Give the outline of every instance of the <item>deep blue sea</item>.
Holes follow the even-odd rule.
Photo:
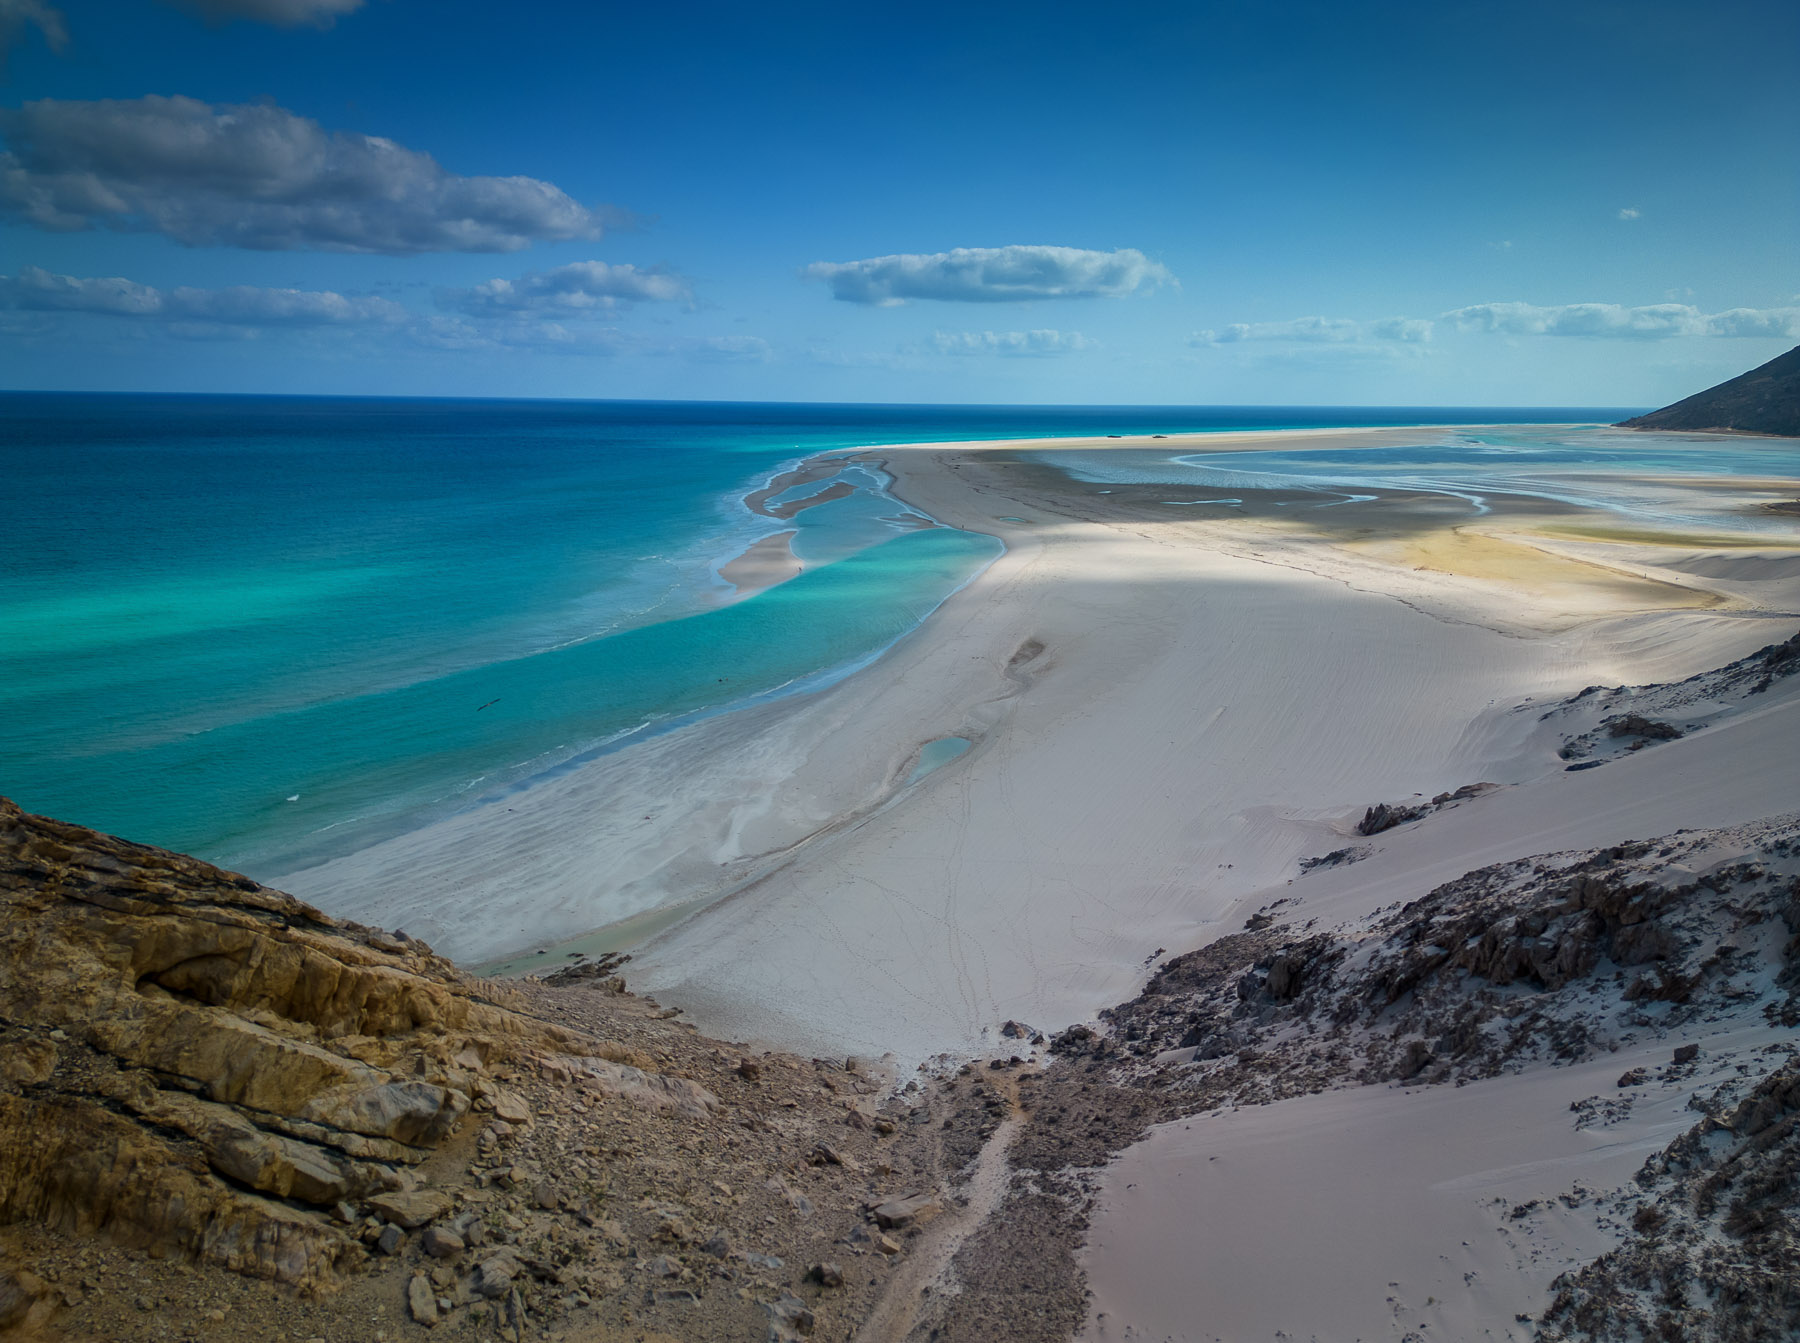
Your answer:
[[[466,806],[640,732],[773,693],[800,693],[899,639],[999,552],[984,535],[910,527],[874,476],[853,494],[780,523],[746,509],[743,497],[807,454],[893,442],[1352,425],[1617,420],[1627,409],[1029,408],[18,394],[0,398],[0,791],[26,807],[266,875],[352,848],[446,810]],[[810,568],[802,577],[734,603],[716,569],[759,537],[791,526]]]

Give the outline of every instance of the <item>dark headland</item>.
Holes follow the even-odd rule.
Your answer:
[[[1800,437],[1800,346],[1755,369],[1647,415],[1626,420],[1618,427],[1679,432],[1731,432]]]

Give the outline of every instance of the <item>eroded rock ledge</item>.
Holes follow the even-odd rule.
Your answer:
[[[503,984],[466,975],[417,941],[328,917],[297,900],[202,862],[23,813],[0,800],[0,1335],[264,1343],[268,1338],[465,1336],[578,1340],[843,1337],[894,1290],[906,1300],[919,1239],[960,1225],[949,1182],[987,1132],[981,1098],[913,1081],[895,1098],[878,1071],[855,1059],[803,1059],[705,1038],[654,1002],[626,993],[616,959]]]
[[[330,1285],[364,1250],[320,1210],[413,1190],[412,1171],[475,1105],[506,1105],[506,1095],[485,1076],[495,1064],[554,1054],[600,1061],[605,1045],[510,1010],[503,987],[464,975],[421,943],[329,917],[293,898],[196,860],[33,815],[0,798],[0,1150],[0,1223],[34,1222],[71,1234],[98,1233],[122,1246],[155,1247],[308,1289]]]

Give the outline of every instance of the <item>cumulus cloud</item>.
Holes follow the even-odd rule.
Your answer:
[[[1108,297],[1117,298],[1174,281],[1167,269],[1133,248],[1108,252],[1057,246],[1013,245],[994,248],[962,248],[930,255],[901,254],[840,263],[819,262],[803,268],[802,277],[825,281],[836,299],[868,305],[894,306],[912,299],[978,302]]]
[[[478,316],[511,313],[535,313],[574,316],[613,312],[641,301],[692,302],[692,295],[686,278],[660,267],[641,269],[631,265],[611,265],[597,261],[574,263],[545,272],[527,274],[515,281],[497,277],[468,289],[443,289],[437,295],[440,306]]]
[[[212,22],[225,22],[242,19],[288,28],[304,26],[329,28],[339,16],[360,9],[366,0],[169,0],[174,4]]]
[[[1210,329],[1198,332],[1189,340],[1192,345],[1216,345],[1255,341],[1270,341],[1315,344],[1349,344],[1373,341],[1392,341],[1413,344],[1428,342],[1432,336],[1434,324],[1426,319],[1394,318],[1375,321],[1310,316],[1285,321],[1232,324],[1216,330]]]
[[[1739,308],[1708,315],[1689,304],[1667,303],[1633,307],[1604,303],[1580,303],[1552,306],[1505,302],[1471,305],[1443,314],[1442,320],[1458,329],[1520,335],[1542,335],[1589,338],[1661,339],[1688,336],[1761,337],[1800,334],[1800,308],[1759,309]]]
[[[108,227],[161,233],[189,246],[224,245],[266,250],[310,249],[397,254],[439,251],[496,252],[519,250],[537,241],[599,237],[606,212],[581,206],[551,183],[527,177],[464,177],[447,172],[430,156],[379,137],[325,130],[316,122],[272,105],[213,106],[191,98],[152,96],[136,100],[79,102],[44,99],[0,112],[0,132],[9,147],[0,154],[0,215],[58,232]]]
[[[68,44],[67,32],[62,13],[40,0],[0,0],[0,62],[30,28],[37,28],[51,51],[60,51]]]
[[[1638,209],[1630,207],[1625,207],[1618,210],[1618,219],[1622,221],[1636,220],[1641,217],[1641,213]]]
[[[1053,329],[1039,329],[1027,331],[934,332],[927,347],[935,353],[957,355],[995,354],[1003,356],[1052,356],[1093,348],[1095,343],[1078,332],[1066,332]]]
[[[185,287],[163,290],[119,277],[83,278],[57,274],[28,265],[13,276],[0,276],[0,307],[29,312],[60,312],[248,327],[391,326],[407,320],[407,310],[390,300],[377,297],[351,297],[333,292],[241,286],[213,289]]]

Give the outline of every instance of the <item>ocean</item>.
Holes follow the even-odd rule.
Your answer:
[[[744,498],[808,455],[898,442],[1384,424],[1610,421],[1627,409],[943,407],[34,394],[0,394],[0,791],[25,807],[266,875],[340,855],[698,715],[816,687],[879,654],[1000,553],[994,538],[921,523],[868,472],[853,493],[779,521],[752,511]],[[761,537],[793,528],[804,575],[738,601],[718,568]]]

